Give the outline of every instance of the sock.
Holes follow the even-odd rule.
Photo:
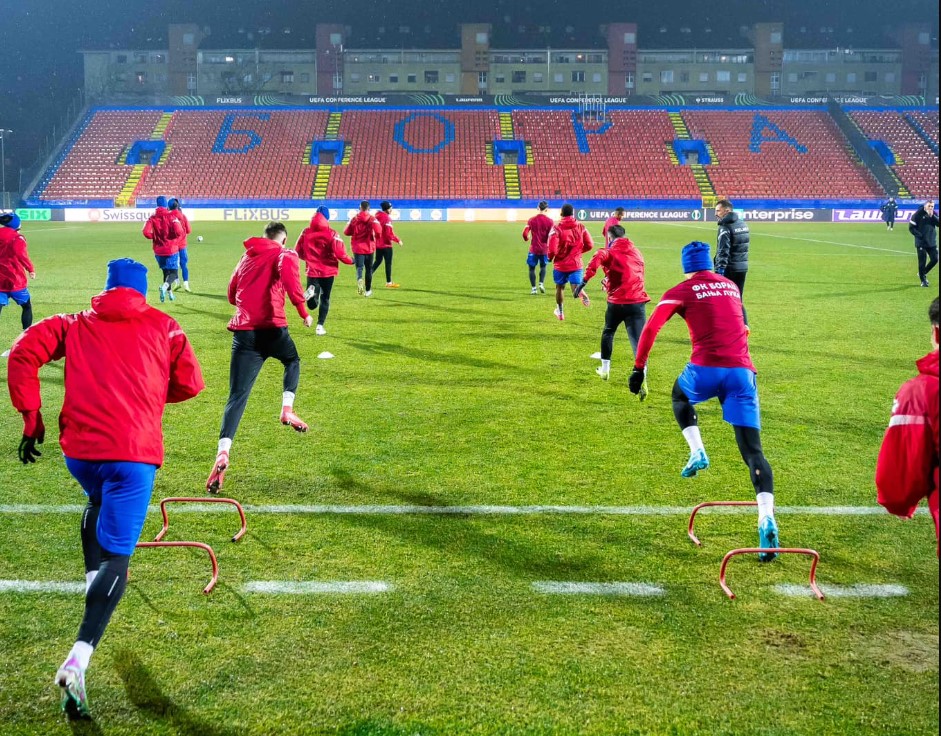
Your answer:
[[[98,570],[95,570],[86,572],[86,595],[94,580],[98,573]]]
[[[610,370],[610,360],[606,360],[602,359],[601,361],[601,365],[602,369],[606,372]]]
[[[230,451],[232,444],[232,438],[220,438],[218,445],[218,453],[227,453]]]
[[[295,393],[286,390],[283,394],[282,404],[284,408],[292,409],[294,403],[295,397]]]
[[[681,431],[689,446],[691,454],[699,450],[704,451],[704,446],[701,437],[699,427],[694,425],[686,428]]]
[[[80,667],[83,671],[87,669],[89,665],[91,656],[94,650],[91,644],[81,641],[76,641],[66,659],[66,663],[72,658],[76,659]]]
[[[766,517],[774,518],[774,494],[766,492],[761,492],[756,495],[756,499],[758,503],[758,510],[759,522]]]

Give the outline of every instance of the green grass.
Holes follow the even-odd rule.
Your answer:
[[[807,561],[793,557],[767,567],[747,558],[732,562],[729,578],[740,598],[730,603],[716,584],[722,553],[757,542],[753,515],[702,516],[703,550],[692,548],[681,516],[476,516],[250,515],[248,537],[232,545],[233,517],[186,514],[173,521],[169,538],[209,541],[220,555],[221,584],[209,598],[199,595],[208,573],[204,552],[144,549],[132,560],[133,579],[88,672],[95,723],[74,731],[109,734],[337,734],[365,736],[472,734],[933,734],[938,732],[938,572],[932,523],[923,514],[907,525],[887,515],[848,518],[780,514],[783,543],[820,550],[819,580],[827,584],[899,583],[912,591],[902,599],[817,601],[779,597],[772,586],[806,581]],[[593,374],[605,304],[594,284],[590,310],[569,300],[564,324],[552,318],[552,296],[530,297],[517,225],[403,225],[394,274],[404,288],[357,298],[352,268],[340,271],[326,337],[317,338],[290,316],[304,363],[297,410],[313,427],[305,436],[279,426],[280,366],[269,363],[259,379],[235,444],[225,493],[250,504],[534,504],[691,506],[706,499],[754,497],[729,428],[714,403],[699,413],[713,468],[692,482],[678,477],[688,451],[670,413],[670,388],[690,354],[686,329],[679,319],[666,326],[652,356],[649,400],[641,405],[625,388],[630,362],[626,337],[620,335],[609,384]],[[920,289],[909,236],[872,225],[755,225],[747,295],[764,421],[763,439],[781,505],[874,505],[873,468],[894,393],[928,348],[927,305],[936,291]],[[250,225],[195,224],[205,242],[191,245],[194,292],[165,307],[186,329],[204,369],[208,389],[197,399],[166,411],[167,460],[154,495],[200,494],[212,461],[227,387],[229,343],[225,287]],[[79,595],[0,594],[0,734],[65,734],[51,677],[71,644],[81,615]],[[40,279],[31,284],[37,317],[84,308],[103,281],[106,260],[127,254],[153,264],[137,226],[55,224],[26,229]],[[60,514],[0,515],[0,580],[82,580],[78,518]],[[0,414],[0,504],[81,504],[81,492],[66,471],[52,430],[38,465],[24,469],[15,459],[21,421],[9,407]],[[636,224],[630,228],[648,263],[648,290],[654,299],[680,279],[678,247],[691,239],[713,239],[713,226]],[[395,585],[390,593],[361,596],[260,596],[240,591],[251,580],[384,580]],[[554,597],[532,592],[532,581],[647,581],[667,588],[661,599]],[[42,372],[47,426],[61,404],[62,366]],[[9,345],[19,330],[17,307],[0,315],[0,345]]]

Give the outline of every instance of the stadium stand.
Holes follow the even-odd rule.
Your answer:
[[[937,140],[938,136],[938,114],[925,113],[904,114],[894,111],[857,111],[850,112],[851,117],[870,140],[883,141],[895,156],[893,169],[900,180],[916,198],[937,198],[939,193]],[[933,140],[934,150],[928,146]]]
[[[682,114],[694,138],[703,139],[712,144],[720,164],[709,168],[709,174],[719,195],[739,198],[850,199],[880,198],[884,194],[874,178],[847,150],[848,143],[831,117],[824,111],[732,111],[684,110]]]

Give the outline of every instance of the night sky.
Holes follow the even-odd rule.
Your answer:
[[[938,5],[934,0],[723,0],[662,0],[656,3],[634,0],[592,0],[576,3],[559,0],[438,0],[432,3],[425,0],[229,0],[166,0],[0,0],[0,22],[4,28],[0,45],[0,127],[13,129],[6,149],[9,171],[33,164],[69,101],[76,99],[83,80],[79,49],[120,47],[132,42],[143,47],[159,48],[169,22],[195,22],[212,30],[206,46],[240,37],[237,31],[269,28],[283,36],[286,47],[295,47],[304,39],[311,39],[316,22],[339,22],[354,28],[370,29],[359,37],[375,37],[375,28],[384,27],[391,47],[457,48],[459,22],[488,22],[495,26],[495,39],[514,38],[512,28],[528,24],[551,25],[555,43],[596,39],[592,45],[603,46],[602,38],[596,36],[598,25],[615,20],[639,23],[639,46],[663,25],[669,30],[661,38],[683,25],[735,28],[761,21],[784,21],[785,45],[802,25],[813,31],[833,27],[832,46],[862,46],[881,36],[881,27],[893,26],[908,19],[929,20],[937,37]],[[412,33],[405,38],[396,33],[399,25],[410,25]],[[690,39],[677,33],[675,47],[690,45]]]

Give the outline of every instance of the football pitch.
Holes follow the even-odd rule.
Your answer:
[[[626,389],[631,360],[627,337],[619,333],[609,383],[595,375],[605,305],[598,277],[588,286],[589,309],[567,297],[565,322],[553,318],[553,295],[530,296],[520,225],[400,223],[394,275],[403,288],[357,297],[353,268],[341,265],[325,336],[319,338],[288,310],[303,365],[296,410],[312,427],[304,436],[279,425],[281,368],[270,361],[259,378],[235,442],[223,494],[246,504],[248,534],[232,544],[238,518],[227,508],[172,509],[168,539],[206,541],[219,555],[220,583],[210,596],[200,594],[210,575],[205,552],[182,549],[141,549],[132,560],[131,582],[87,674],[94,723],[68,724],[60,713],[52,676],[73,642],[81,615],[80,489],[66,471],[54,428],[64,383],[62,363],[42,369],[47,438],[39,464],[23,468],[15,457],[23,425],[7,399],[5,359],[0,364],[0,635],[0,734],[146,735],[341,734],[345,736],[636,734],[708,735],[937,734],[939,726],[938,573],[933,525],[925,513],[905,523],[875,508],[874,467],[895,392],[930,346],[927,307],[938,290],[918,287],[914,249],[904,226],[888,234],[881,225],[754,224],[746,298],[762,405],[763,443],[774,472],[782,545],[819,550],[818,580],[828,597],[819,603],[807,588],[808,559],[786,556],[767,566],[748,555],[730,563],[731,602],[718,585],[719,564],[728,550],[757,544],[756,513],[703,512],[697,523],[702,549],[686,538],[687,510],[706,500],[754,500],[748,474],[715,401],[700,410],[700,425],[713,467],[693,480],[679,477],[689,452],[671,414],[670,391],[690,352],[686,326],[676,318],[665,327],[650,359],[650,397],[642,404]],[[160,306],[152,252],[136,225],[30,224],[23,228],[40,278],[30,283],[36,317],[84,309],[103,285],[107,260],[130,255],[151,267],[150,301],[177,318],[195,347],[208,387],[199,397],[165,411],[166,460],[153,497],[201,495],[213,460],[228,383],[227,283],[247,237],[261,234],[263,223],[194,223],[190,248],[193,292]],[[682,279],[678,249],[693,239],[714,243],[715,225],[628,224],[628,233],[645,255],[652,301]],[[11,304],[0,316],[0,353],[19,333],[19,309]],[[159,513],[149,515],[144,540],[160,529]],[[289,243],[302,225],[289,222]]]

